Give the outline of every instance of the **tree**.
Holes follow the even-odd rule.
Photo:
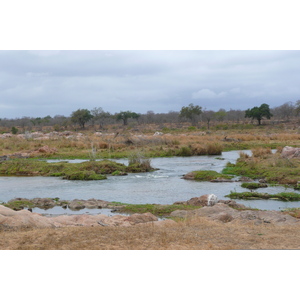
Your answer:
[[[295,106],[295,110],[297,117],[299,115],[300,111],[300,100],[297,100]]]
[[[89,110],[85,109],[79,109],[76,111],[72,112],[71,117],[71,121],[76,124],[79,124],[82,129],[84,128],[86,122],[87,122],[93,118],[93,117]]]
[[[224,121],[225,118],[227,114],[225,109],[219,109],[219,111],[217,112],[215,112],[215,116],[214,117],[220,122]]]
[[[211,110],[207,111],[208,110],[204,110],[203,114],[203,118],[206,122],[207,124],[207,128],[209,131],[210,127],[210,122],[215,118],[216,114],[215,112]]]
[[[93,117],[93,125],[94,123],[94,122],[98,122],[100,126],[100,128],[102,128],[104,124],[104,120],[109,118],[112,115],[108,112],[106,112],[100,107],[96,107],[90,111]]]
[[[294,105],[291,101],[285,103],[280,106],[273,108],[272,111],[274,117],[277,117],[277,119],[284,119],[289,120],[294,114],[295,116],[296,111],[296,107]]]
[[[269,119],[273,116],[270,111],[269,105],[264,103],[260,107],[256,107],[256,106],[251,109],[246,110],[245,114],[245,118],[251,118],[254,120],[255,118],[258,122],[258,125],[261,125],[261,121],[265,116],[268,120]]]
[[[195,107],[192,103],[188,105],[190,106],[184,107],[182,107],[180,112],[180,116],[181,118],[184,117],[191,120],[192,126],[195,126],[197,123],[197,116],[199,116],[202,112],[202,107],[201,107],[197,105]]]
[[[123,120],[123,124],[124,126],[128,125],[128,119],[133,118],[133,119],[137,119],[141,116],[140,115],[134,112],[128,111],[121,111],[120,113],[116,114],[116,119],[119,120]]]

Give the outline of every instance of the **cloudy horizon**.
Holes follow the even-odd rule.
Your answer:
[[[128,110],[140,113],[151,111],[158,113],[166,113],[170,111],[180,111],[181,107],[192,103],[208,110],[231,109],[245,109],[265,103],[269,104],[271,108],[279,106],[289,101],[294,102],[300,99],[300,76],[298,71],[300,67],[300,52],[296,50],[114,50],[73,50],[49,51],[1,50],[0,55],[0,118],[39,117],[61,115],[68,116],[78,108],[92,109],[100,106],[105,111],[112,113]]]

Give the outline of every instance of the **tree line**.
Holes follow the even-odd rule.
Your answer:
[[[285,121],[295,118],[300,115],[300,100],[294,102],[287,102],[275,108],[270,108],[268,104],[264,103],[257,107],[257,106],[244,110],[226,110],[221,108],[218,111],[208,110],[192,103],[187,106],[183,106],[179,112],[173,111],[166,113],[154,113],[154,111],[148,111],[144,114],[140,114],[132,111],[121,111],[118,113],[112,114],[103,110],[100,106],[91,110],[85,109],[78,109],[69,116],[57,115],[53,117],[49,116],[34,118],[30,117],[26,117],[11,119],[4,118],[0,120],[0,127],[13,128],[14,133],[16,133],[17,127],[23,129],[37,128],[45,126],[52,126],[56,131],[77,127],[84,129],[87,125],[96,126],[101,129],[110,124],[122,124],[124,127],[130,123],[147,124],[153,124],[176,123],[189,122],[193,126],[198,126],[200,122],[205,124],[209,130],[212,122],[217,123],[231,122],[235,123],[256,122],[260,126],[263,119],[271,119]]]

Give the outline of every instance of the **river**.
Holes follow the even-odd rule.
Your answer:
[[[0,201],[6,202],[11,199],[18,197],[28,198],[29,199],[39,197],[43,198],[48,197],[54,198],[57,197],[63,200],[83,199],[85,200],[93,198],[109,201],[115,201],[136,204],[156,203],[157,204],[171,204],[177,201],[186,201],[193,197],[198,197],[204,194],[214,193],[220,199],[229,199],[224,196],[233,191],[240,192],[249,191],[240,186],[241,182],[223,183],[199,182],[182,179],[182,175],[195,170],[212,170],[221,172],[228,162],[234,163],[239,156],[239,151],[224,152],[218,156],[210,156],[155,158],[151,158],[151,165],[159,170],[149,173],[130,174],[126,176],[108,176],[108,180],[96,181],[74,181],[64,180],[54,177],[0,177],[1,194]],[[300,207],[300,202],[290,202],[270,200],[235,200],[249,207],[267,210],[278,210],[295,207]],[[295,190],[282,187],[269,187],[257,190],[265,193],[295,192]],[[61,209],[65,213],[67,212],[61,208],[57,207],[51,210],[57,214]],[[117,162],[127,163],[127,159],[121,159]],[[75,162],[79,162],[82,160],[71,160],[70,163]],[[250,154],[251,151],[242,151]],[[36,213],[42,210],[35,209]],[[87,209],[84,213],[90,213]],[[50,163],[55,160],[49,160]]]

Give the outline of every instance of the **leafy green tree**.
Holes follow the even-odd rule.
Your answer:
[[[14,125],[11,129],[12,134],[15,134],[13,135],[17,134],[18,130]]]
[[[137,119],[141,116],[140,115],[134,112],[128,111],[121,111],[120,113],[116,114],[116,119],[119,120],[123,120],[123,124],[124,126],[128,125],[128,119],[133,118],[133,119]]]
[[[181,108],[180,115],[179,115],[181,118],[184,117],[191,120],[192,126],[195,126],[197,123],[197,116],[199,116],[202,112],[202,107],[201,107],[197,105],[196,106],[191,103],[189,106]]]
[[[270,111],[269,105],[264,103],[259,107],[256,106],[251,109],[247,109],[245,113],[245,118],[251,118],[254,120],[255,118],[258,122],[258,125],[261,125],[261,121],[264,117],[268,119],[269,119],[273,116]]]
[[[225,110],[226,109],[219,109],[219,111],[215,112],[215,118],[220,122],[224,121],[225,118],[227,114]]]
[[[72,112],[71,117],[71,121],[76,124],[80,124],[78,125],[83,129],[86,123],[94,117],[88,109],[79,109],[76,111]]]

